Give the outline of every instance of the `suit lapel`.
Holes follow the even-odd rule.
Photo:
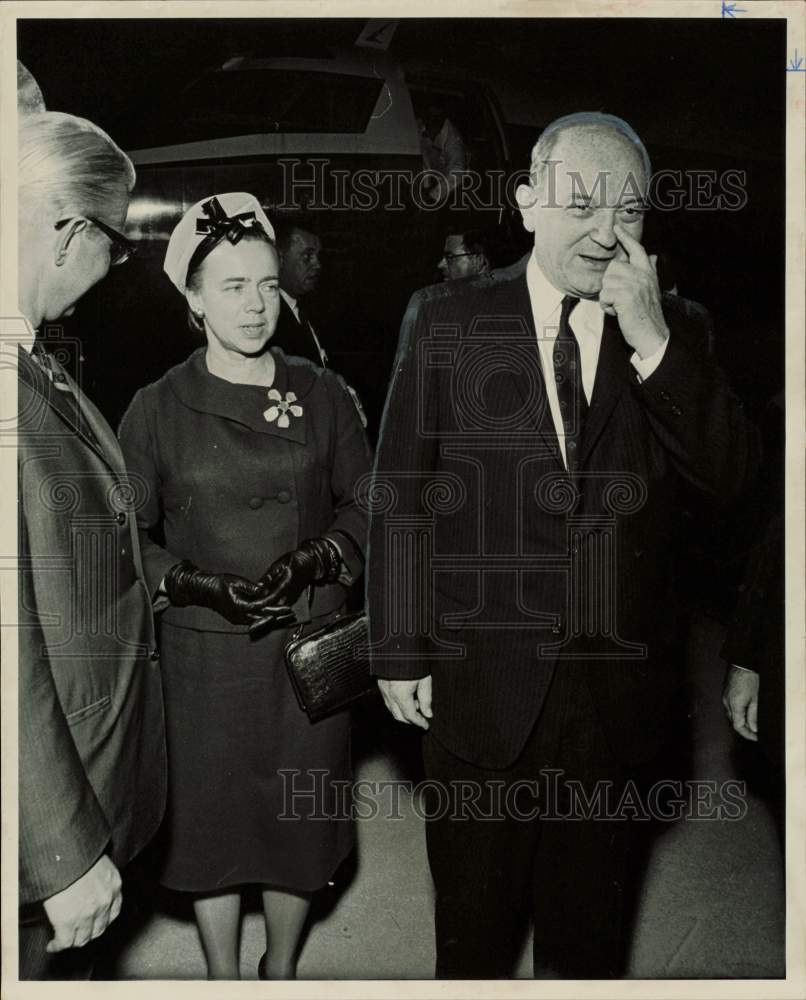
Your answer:
[[[113,433],[100,413],[79,390],[76,384],[51,354],[50,359],[51,371],[65,388],[58,388],[41,367],[21,347],[19,355],[19,374],[37,394],[44,399],[60,419],[108,466],[118,472],[123,471],[123,462],[118,445]]]
[[[74,381],[68,374],[64,372],[67,383],[75,396],[82,421],[84,420],[100,446],[100,454],[114,471],[121,475],[126,475],[125,463],[116,437],[109,424],[96,407],[85,394],[80,392]],[[84,437],[92,443],[86,433]]]
[[[593,391],[585,426],[580,459],[580,463],[584,464],[601,434],[617,402],[629,383],[631,349],[624,339],[616,319],[606,314],[599,357]]]

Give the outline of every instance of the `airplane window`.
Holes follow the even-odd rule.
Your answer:
[[[316,71],[262,69],[218,71],[202,78],[182,93],[178,105],[163,118],[161,123],[154,122],[156,135],[148,141],[148,145],[171,144],[231,137],[245,134],[275,132],[292,133],[360,133],[365,131],[384,81],[378,78]]]

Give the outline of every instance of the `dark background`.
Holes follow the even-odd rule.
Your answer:
[[[750,408],[759,409],[783,382],[785,170],[785,21],[715,17],[711,20],[537,19],[402,19],[389,50],[405,64],[414,60],[469,79],[486,78],[530,92],[547,119],[536,126],[509,126],[513,170],[524,169],[541,124],[574,110],[599,109],[630,121],[648,145],[654,168],[742,170],[747,174],[748,205],[739,212],[650,212],[645,236],[650,248],[670,250],[678,262],[680,294],[704,303],[715,319],[717,354]],[[48,106],[96,120],[124,149],[147,147],[150,127],[159,109],[193,79],[232,56],[326,55],[336,46],[351,46],[366,22],[360,19],[24,20],[18,23],[18,53],[40,83]],[[331,258],[318,295],[319,329],[333,358],[341,358],[347,375],[365,395],[372,426],[377,423],[403,308],[413,289],[439,279],[435,267],[448,219],[425,220],[390,214],[338,230],[331,218],[318,220]],[[182,303],[166,288],[158,264],[138,260],[114,273],[82,302],[70,326],[84,341],[85,384],[115,423],[137,386],[158,376],[193,346],[184,330]],[[509,234],[509,261],[523,252],[523,234],[516,219]]]
[[[411,77],[428,69],[474,85],[481,80],[520,91],[535,123],[511,122],[506,129],[511,155],[508,172],[523,170],[541,127],[557,116],[579,110],[601,110],[629,120],[647,144],[655,169],[744,171],[748,203],[739,211],[651,211],[644,232],[648,250],[670,252],[677,262],[679,294],[705,304],[715,321],[715,352],[752,414],[760,417],[768,400],[782,388],[784,363],[785,92],[787,52],[784,20],[715,18],[711,20],[505,19],[402,20],[389,48]],[[234,55],[327,57],[335,47],[351,47],[366,22],[360,19],[29,20],[18,22],[18,55],[38,80],[49,108],[72,112],[98,122],[125,149],[145,148],[155,139],[155,123],[184,87]],[[451,215],[409,211],[401,213],[318,213],[315,221],[326,248],[325,271],[311,313],[332,361],[361,394],[375,437],[403,311],[413,290],[440,279],[435,268]],[[65,330],[82,341],[82,384],[115,425],[136,389],[157,378],[199,344],[186,329],[184,303],[161,272],[165,240],[143,243],[141,254],[86,295]],[[692,560],[702,599],[723,615],[731,600],[713,602],[718,578],[731,582],[742,563],[754,511],[746,509],[716,522],[707,517]],[[258,160],[243,166],[251,180],[238,183],[228,166],[183,164],[180,196],[186,205],[218,190],[252,190],[262,199],[272,165]],[[518,258],[529,244],[516,214],[504,219],[502,265]],[[134,196],[162,185],[143,167]]]

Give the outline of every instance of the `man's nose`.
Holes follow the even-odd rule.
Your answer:
[[[615,209],[604,209],[596,213],[594,228],[591,233],[592,238],[600,245],[604,248],[611,249],[617,245],[617,238],[614,230],[615,220]]]

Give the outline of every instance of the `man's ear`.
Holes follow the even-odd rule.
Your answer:
[[[515,196],[522,217],[524,228],[529,232],[535,232],[535,220],[534,215],[535,209],[538,203],[538,195],[536,190],[531,184],[523,183],[516,188]]]
[[[54,250],[55,262],[57,266],[62,266],[76,245],[74,241],[79,233],[86,230],[88,224],[87,220],[77,217],[68,221],[58,232],[58,237],[54,244]]]

